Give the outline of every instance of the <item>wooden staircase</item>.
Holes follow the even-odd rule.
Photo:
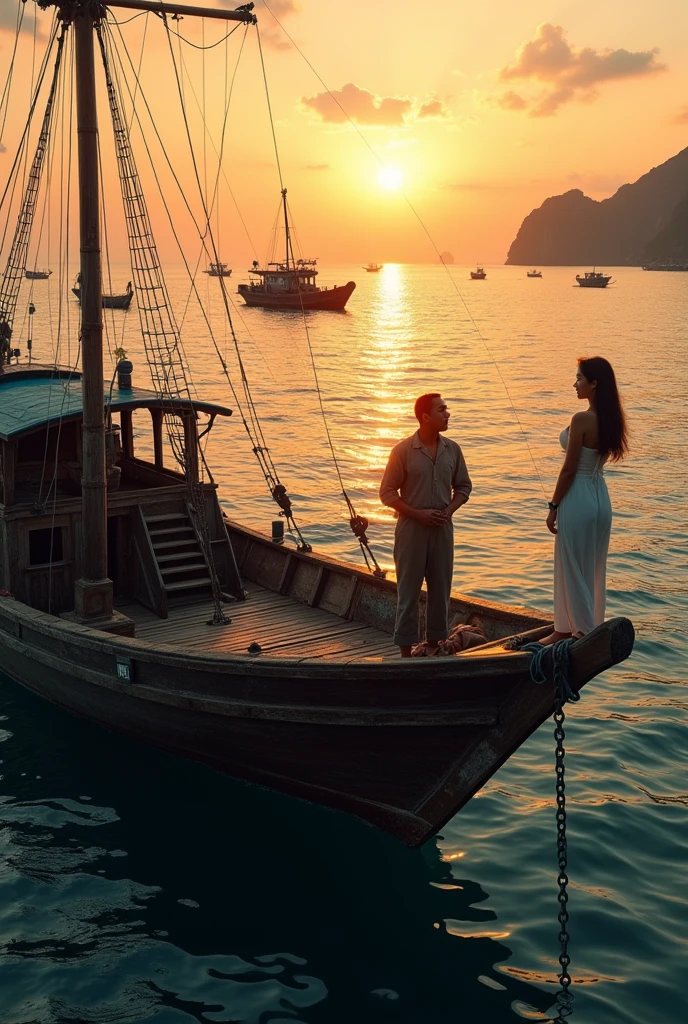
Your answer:
[[[186,595],[192,591],[211,591],[211,580],[201,547],[186,509],[176,512],[144,516],[145,523],[166,596]]]
[[[180,501],[146,507],[138,504],[132,511],[130,521],[133,560],[131,596],[163,618],[168,616],[168,598],[211,600],[213,588],[210,573],[197,532],[186,502]],[[224,598],[243,601],[245,596],[239,572],[214,488],[207,487],[205,496],[208,537],[217,578]]]

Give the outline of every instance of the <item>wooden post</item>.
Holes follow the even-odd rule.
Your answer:
[[[199,479],[198,448],[196,421],[195,413],[183,415],[185,442],[186,451],[189,462],[189,471],[193,484],[197,484]]]
[[[3,484],[2,497],[3,503],[5,507],[12,506],[15,500],[15,478],[17,446],[16,442],[8,441],[2,441],[2,480]]]
[[[93,19],[90,9],[83,6],[74,19],[76,80],[80,226],[83,429],[83,459],[82,466],[83,540],[82,579],[75,581],[75,612],[82,619],[110,617],[112,613],[112,583],[107,577],[107,507],[102,340],[102,305],[97,115],[94,58]]]
[[[151,408],[150,411],[152,421],[154,448],[154,460],[156,469],[164,469],[163,450],[163,423],[164,413],[162,409],[158,408]]]
[[[123,457],[126,459],[133,459],[134,455],[134,445],[133,432],[132,411],[124,409],[120,411],[121,434]]]

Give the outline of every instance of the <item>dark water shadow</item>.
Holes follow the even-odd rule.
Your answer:
[[[78,872],[149,888],[147,898],[85,910],[79,928],[30,940],[20,932],[0,951],[0,961],[9,958],[19,983],[22,965],[38,958],[63,967],[106,949],[110,971],[133,940],[169,944],[195,958],[242,958],[241,976],[218,965],[204,968],[210,994],[224,976],[248,984],[281,965],[279,1009],[250,1018],[234,1007],[230,993],[225,1003],[183,998],[174,977],[139,976],[150,1006],[139,1017],[117,1014],[117,1021],[153,1019],[150,1008],[175,1007],[174,1019],[250,1021],[304,1020],[311,1024],[474,1021],[501,1022],[522,1017],[513,1003],[528,1004],[538,1019],[551,1005],[551,993],[494,969],[512,954],[507,946],[491,936],[465,938],[450,934],[444,921],[485,922],[479,932],[499,931],[494,912],[480,909],[488,895],[476,881],[454,878],[435,841],[413,851],[353,818],[224,777],[218,773],[108,732],[48,704],[0,674],[0,711],[10,735],[0,746],[6,798],[0,813],[10,867],[24,880],[46,887]],[[321,979],[322,995],[309,1007],[289,997],[290,987],[296,996],[305,976]],[[68,820],[52,828],[50,814],[68,806]],[[35,1020],[71,1020],[66,1006],[57,1014]]]

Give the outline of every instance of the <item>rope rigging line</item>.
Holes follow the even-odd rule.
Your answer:
[[[320,384],[304,306],[302,293],[299,286],[299,296],[302,318],[319,405],[326,436],[341,490],[349,512],[349,526],[357,539],[367,567],[377,577],[384,578],[386,574],[377,561],[368,541],[367,532],[370,523],[365,517],[358,515],[352,501],[347,493],[326,417]],[[286,209],[287,225],[289,221],[289,208],[286,202],[286,191],[284,187],[278,150],[276,134],[259,30],[256,26],[260,57],[273,142],[279,178]],[[290,247],[293,262],[294,257],[288,232],[286,257],[288,261]]]
[[[25,7],[24,3],[19,3],[17,10],[17,21],[15,27],[15,34],[12,53],[9,64],[7,75],[3,89],[2,97],[0,97],[0,111],[4,111],[2,115],[2,123],[0,127],[0,144],[2,143],[9,105],[14,68],[15,59],[18,45],[25,11]],[[36,20],[34,16],[34,33],[35,35]]]
[[[55,23],[46,49],[27,117],[27,122],[18,145],[14,160],[7,179],[0,202],[0,209],[4,206],[9,191],[10,193],[10,203],[7,207],[7,214],[0,244],[0,249],[4,248],[11,213],[10,206],[18,179],[19,169],[27,147],[29,134],[40,92],[49,63],[53,45],[57,36],[58,27]]]
[[[464,297],[448,267],[441,258],[441,253],[430,232],[419,214],[405,193],[402,193],[404,200],[421,227],[445,269],[451,283],[480,341],[483,345],[496,370],[526,446],[538,481],[543,494],[547,498],[547,492],[544,486],[537,462],[530,446],[527,434],[523,426],[496,358],[487,343]],[[343,114],[380,166],[384,167],[383,161],[329,87],[275,14],[266,0],[260,0],[287,38],[294,47]]]
[[[164,413],[163,420],[172,450],[185,475],[188,497],[186,505],[209,572],[214,610],[211,624],[226,624],[230,622],[222,607],[222,591],[213,556],[204,493],[198,470],[198,443],[189,373],[181,346],[181,341],[158,256],[147,207],[125,123],[121,115],[121,96],[112,73],[102,21],[95,24],[105,75],[132,267],[139,297],[137,303],[144,345],[152,379],[159,395],[171,401],[171,410]],[[187,402],[191,407],[191,413],[186,412]]]
[[[229,324],[240,375],[243,394],[254,434],[249,431],[253,451],[259,462],[272,497],[279,507],[289,526],[299,538],[298,550],[311,551],[311,547],[304,539],[294,517],[291,500],[285,486],[281,481],[264,436],[250,388],[233,323],[225,280],[221,277],[218,279],[226,317]],[[204,230],[200,238],[209,238],[214,261],[219,263],[219,256],[211,224],[211,214],[205,200],[187,115],[179,69],[176,61],[167,19],[163,18],[168,37],[168,44],[173,66],[189,150],[200,200],[204,216]],[[248,431],[248,424],[242,410],[242,419]]]
[[[0,287],[0,369],[5,361],[9,362],[12,350],[11,341],[14,320],[20,287],[25,275],[29,245],[46,153],[48,149],[55,108],[54,103],[58,86],[62,56],[68,25],[63,22],[58,42],[53,77],[39,137],[19,213],[17,225]],[[38,93],[38,85],[32,109],[34,108]],[[28,156],[28,145],[25,149]]]

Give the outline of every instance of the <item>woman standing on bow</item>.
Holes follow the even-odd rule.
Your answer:
[[[612,509],[602,470],[606,461],[620,461],[628,451],[626,424],[613,369],[608,361],[601,357],[579,359],[574,387],[578,399],[588,403],[588,408],[573,415],[570,425],[560,434],[560,442],[566,453],[549,508],[547,527],[555,536],[554,559],[554,632],[539,642],[549,644],[572,636],[580,637],[605,620],[606,566],[612,518]]]

